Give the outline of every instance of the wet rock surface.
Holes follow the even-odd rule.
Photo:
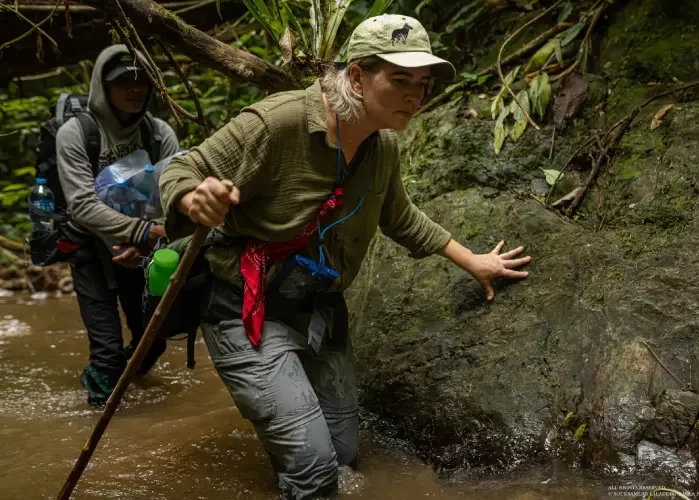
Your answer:
[[[442,469],[489,475],[555,456],[569,464],[616,475],[658,470],[687,486],[696,482],[698,390],[699,308],[699,222],[697,218],[699,175],[699,103],[691,93],[676,101],[660,99],[640,113],[573,221],[552,212],[531,196],[548,194],[542,168],[561,168],[579,142],[599,120],[617,119],[656,90],[635,75],[652,41],[662,41],[665,31],[655,33],[648,31],[642,53],[629,55],[628,61],[606,40],[602,45],[599,66],[612,59],[612,69],[592,78],[588,100],[580,117],[571,119],[555,144],[553,159],[549,160],[551,129],[528,130],[516,145],[508,142],[497,157],[492,151],[492,123],[482,112],[477,120],[460,118],[470,102],[452,103],[423,116],[402,134],[403,168],[408,191],[421,208],[475,253],[488,252],[503,238],[508,249],[523,244],[533,259],[528,280],[497,282],[495,300],[488,304],[478,282],[439,256],[418,261],[380,234],[348,298],[363,401],[367,408],[396,423],[397,431],[410,438],[420,453]],[[641,29],[652,30],[655,22],[638,16],[661,8],[659,0],[632,1],[608,20],[611,35],[636,37]],[[552,195],[552,201],[578,186],[588,174],[583,164],[571,169]],[[650,132],[650,122],[656,111],[669,102],[675,105],[659,129]],[[674,17],[671,23],[678,37],[692,36],[691,20]],[[674,59],[653,74],[663,82]],[[699,74],[698,68],[684,68],[684,78]],[[654,48],[661,52],[669,50],[663,42]]]

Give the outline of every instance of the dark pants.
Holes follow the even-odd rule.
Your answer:
[[[81,316],[87,330],[90,350],[90,364],[95,368],[106,373],[120,375],[123,371],[128,360],[128,353],[124,346],[118,304],[120,303],[132,338],[131,343],[134,349],[143,335],[144,328],[142,317],[142,296],[145,284],[144,272],[142,268],[130,269],[111,262],[107,248],[100,241],[93,241],[86,248],[81,248],[71,264],[74,288],[77,295]],[[144,360],[142,367],[147,369],[154,364],[157,358],[165,349],[165,340],[159,340],[154,344],[148,356],[156,359]]]

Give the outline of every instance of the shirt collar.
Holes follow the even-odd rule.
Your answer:
[[[309,135],[318,132],[327,132],[327,126],[325,110],[322,95],[322,90],[320,84],[320,80],[316,80],[313,85],[306,89],[306,109]]]

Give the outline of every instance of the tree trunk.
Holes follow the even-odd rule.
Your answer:
[[[120,4],[136,28],[169,44],[178,52],[202,64],[219,71],[242,83],[249,83],[272,93],[299,88],[298,83],[282,70],[248,52],[234,48],[215,39],[203,32],[189,25],[172,13],[151,0],[120,0]],[[113,15],[118,6],[115,0],[88,0],[82,3],[88,3]]]

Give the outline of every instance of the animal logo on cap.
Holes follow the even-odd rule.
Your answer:
[[[392,46],[398,41],[403,41],[404,44],[407,44],[407,39],[409,31],[413,29],[411,26],[406,23],[403,28],[397,29],[393,31],[391,40]]]

